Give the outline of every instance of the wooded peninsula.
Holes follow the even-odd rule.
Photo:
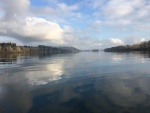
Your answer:
[[[114,47],[104,49],[105,52],[119,52],[132,51],[150,51],[150,41],[146,41],[142,42],[138,44],[129,45],[121,46],[123,45]]]
[[[0,43],[0,53],[48,53],[46,54],[55,53],[64,53],[75,52],[79,52],[79,49],[77,49],[73,47],[54,47],[50,46],[40,45],[36,47],[30,46],[17,46],[16,43],[11,43],[12,42],[8,43]]]

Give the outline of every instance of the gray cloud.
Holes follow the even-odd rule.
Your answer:
[[[5,19],[4,17],[5,20],[14,18],[18,16],[24,16],[28,10],[30,5],[30,1],[28,0],[0,0],[0,5],[2,8],[5,14]]]

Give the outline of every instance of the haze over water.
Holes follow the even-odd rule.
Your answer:
[[[94,52],[79,52],[81,53],[69,54],[41,55],[0,55],[0,113],[150,113],[150,69],[149,71],[150,63],[150,54],[142,52],[118,53]]]

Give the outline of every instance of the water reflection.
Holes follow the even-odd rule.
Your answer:
[[[12,64],[16,63],[18,54],[0,54],[0,64]]]
[[[34,85],[41,85],[49,83],[49,82],[61,79],[61,75],[63,74],[63,62],[59,61],[59,63],[45,65],[41,67],[43,68],[38,67],[40,68],[36,69],[38,71],[33,71],[33,70],[27,73],[25,74],[27,75],[25,75],[28,80],[28,83]]]
[[[83,53],[62,55],[38,56],[25,56],[21,55],[17,56],[17,64],[0,65],[5,67],[0,68],[0,113],[66,113],[150,113],[150,87],[149,83],[150,81],[149,58],[149,54],[145,53],[105,53]],[[113,63],[113,66],[111,61],[116,61],[119,63]],[[140,62],[145,61],[142,63]]]
[[[5,85],[4,90],[6,91],[2,93],[3,95],[2,99],[1,97],[0,100],[0,113],[27,113],[30,108],[31,108],[32,104],[32,98],[28,88],[27,89],[27,85],[26,87],[21,84],[19,84],[20,85],[22,86],[17,86],[19,85],[17,84],[17,85],[15,84],[10,84],[12,83]]]
[[[44,86],[34,89],[30,92],[31,89],[22,83],[18,87],[18,84],[10,84],[4,87],[8,90],[7,91],[2,99],[5,104],[1,105],[1,112],[14,113],[45,113],[43,112],[52,113],[73,113],[71,112],[80,113],[84,112],[89,113],[126,113],[150,113],[150,86],[149,84],[150,80],[147,76],[141,75],[142,74],[133,76],[126,73],[118,73],[117,75],[110,74],[102,75],[98,75],[101,77],[89,77],[85,78],[83,77],[79,77],[62,81],[55,83],[49,83],[48,85]]]
[[[59,84],[35,90],[32,92],[36,95],[33,99],[33,106],[30,111],[30,113],[40,113],[48,111],[49,112],[60,113],[58,112],[69,113],[73,113],[71,112],[80,113],[84,112],[89,113],[126,113],[124,112],[131,113],[146,113],[150,112],[150,107],[149,109],[150,104],[149,87],[150,89],[149,83],[148,85],[150,79],[141,77],[141,75],[139,75],[132,77],[131,75],[127,75],[125,74],[126,77],[121,77],[119,76],[123,74],[122,73],[118,73],[118,75],[107,75],[107,77],[94,78],[90,78],[90,77],[86,79],[84,78],[72,79]],[[111,79],[108,78],[111,77]],[[59,107],[59,109],[56,108]]]

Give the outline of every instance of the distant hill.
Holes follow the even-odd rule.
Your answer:
[[[93,49],[92,52],[99,52],[99,49]]]
[[[73,47],[55,47],[49,46],[39,45],[38,48],[39,48],[39,52],[42,53],[66,53],[75,52],[79,52],[80,50]]]
[[[114,47],[104,49],[105,52],[117,52],[130,51],[150,51],[150,41],[145,41],[137,44],[129,45],[121,46],[123,45]]]

